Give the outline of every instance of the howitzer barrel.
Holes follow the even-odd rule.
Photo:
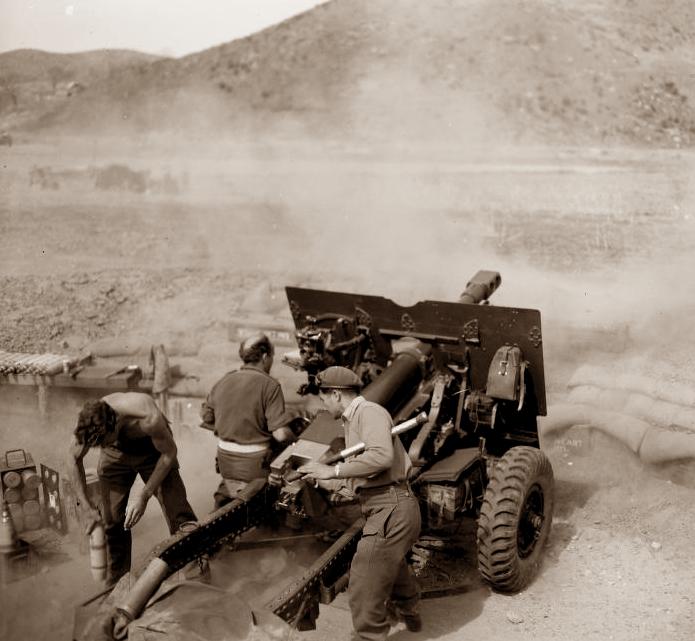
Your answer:
[[[483,270],[479,270],[467,284],[465,289],[459,298],[459,303],[474,304],[478,304],[485,301],[497,290],[501,283],[501,276],[498,272]]]
[[[379,404],[386,408],[392,415],[399,409],[399,405],[412,396],[423,377],[425,362],[432,352],[432,347],[426,343],[418,342],[411,348],[398,354],[384,371],[371,383],[363,390],[362,395],[365,399]]]

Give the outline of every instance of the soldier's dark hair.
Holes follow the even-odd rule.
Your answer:
[[[274,349],[270,339],[264,334],[256,334],[245,339],[241,344],[239,350],[239,355],[244,363],[255,363],[261,360],[264,354],[273,355]]]
[[[105,402],[100,400],[98,401],[87,401],[80,412],[74,434],[78,443],[93,446],[97,446],[101,444],[105,436],[109,433],[115,431],[117,420],[117,413]]]

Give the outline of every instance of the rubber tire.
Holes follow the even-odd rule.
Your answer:
[[[479,570],[484,580],[496,590],[502,592],[516,592],[527,586],[535,576],[542,559],[542,553],[550,531],[553,511],[554,495],[554,478],[551,464],[546,455],[536,447],[518,446],[510,449],[499,459],[493,469],[484,496],[478,521],[477,540]],[[521,550],[519,544],[519,528],[528,497],[532,500],[542,498],[542,521],[537,538],[528,544],[528,549]]]

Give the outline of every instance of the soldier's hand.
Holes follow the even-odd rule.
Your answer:
[[[108,621],[110,625],[103,630],[107,636],[105,638],[113,637],[115,639],[119,640],[126,639],[127,635],[127,628],[130,622],[130,621],[124,613],[117,611],[111,611],[109,615]]]
[[[145,491],[134,494],[136,495],[130,497],[127,505],[124,524],[124,529],[131,529],[140,519],[144,514],[149,496]]]
[[[101,523],[102,519],[99,510],[90,505],[84,508],[83,513],[83,517],[85,525],[85,533],[88,537],[94,528],[97,524]]]
[[[297,472],[305,476],[320,480],[325,480],[334,478],[334,466],[327,465],[314,461],[310,461],[297,469]]]

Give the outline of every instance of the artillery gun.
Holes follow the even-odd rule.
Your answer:
[[[496,590],[515,593],[535,577],[552,521],[554,485],[551,463],[539,447],[537,416],[546,414],[541,322],[538,310],[489,306],[488,299],[502,282],[498,272],[478,271],[456,302],[425,301],[405,308],[386,298],[292,287],[286,289],[299,349],[284,356],[284,362],[308,374],[299,392],[306,395],[317,392],[316,375],[328,366],[341,365],[353,369],[364,383],[362,396],[384,406],[391,414],[413,465],[410,482],[420,501],[424,533],[435,534],[443,540],[467,518],[476,520],[477,563],[481,576]],[[174,535],[151,553],[152,560],[118,610],[122,626],[138,614],[164,577],[255,526],[285,514],[296,522],[309,522],[346,502],[344,497],[326,494],[301,480],[295,469],[309,459],[334,460],[351,452],[341,452],[342,425],[320,411],[302,432],[299,439],[271,462],[269,481],[251,484],[242,496],[203,520],[194,531]],[[299,630],[314,629],[320,603],[328,603],[346,586],[350,563],[362,532],[359,519],[346,529],[312,566],[265,606]]]
[[[285,356],[285,362],[308,373],[308,382],[300,392],[316,392],[316,373],[334,364],[352,368],[364,381],[363,396],[386,407],[397,424],[424,411],[428,420],[418,429],[401,435],[413,465],[410,481],[423,503],[423,530],[446,531],[449,526],[456,526],[462,516],[478,517],[478,566],[482,576],[496,589],[513,593],[529,583],[539,564],[552,519],[553,497],[553,475],[550,463],[539,447],[537,416],[546,414],[546,407],[540,314],[537,310],[489,306],[488,299],[502,282],[498,272],[479,271],[466,286],[457,303],[426,301],[405,309],[384,298],[287,287],[287,295],[295,324],[299,351]],[[295,447],[286,449],[271,465],[271,482],[285,475],[289,460],[300,458],[303,443],[327,439],[325,424],[318,429],[312,424]]]

